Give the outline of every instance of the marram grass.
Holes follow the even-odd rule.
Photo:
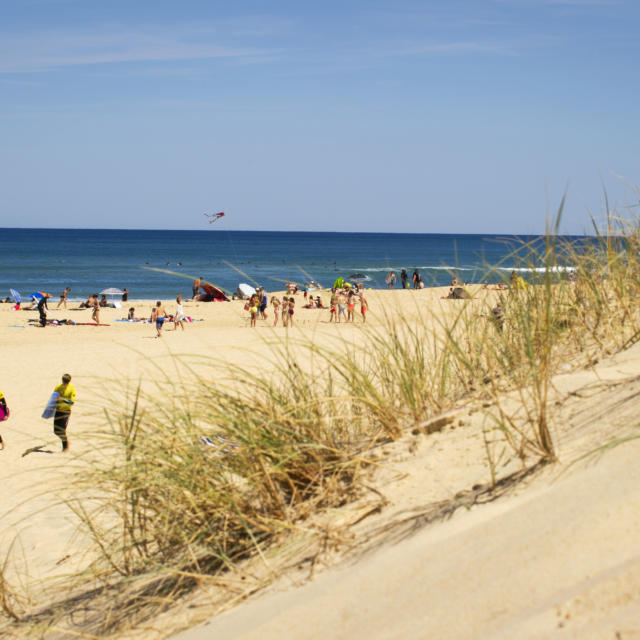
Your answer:
[[[152,395],[135,388],[122,408],[110,401],[100,446],[106,452],[75,472],[76,498],[68,502],[99,551],[87,572],[95,585],[155,574],[181,576],[215,575],[281,541],[315,512],[352,501],[362,490],[363,470],[375,462],[375,448],[452,406],[476,398],[488,406],[492,435],[484,434],[489,472],[495,483],[497,456],[509,455],[535,461],[554,459],[553,412],[548,399],[552,376],[563,367],[589,365],[606,354],[625,348],[640,338],[640,237],[638,224],[620,223],[616,229],[578,246],[560,240],[551,232],[544,243],[523,244],[516,252],[522,264],[535,268],[526,286],[460,305],[454,319],[388,317],[378,328],[366,327],[359,345],[320,346],[312,341],[271,345],[275,366],[267,371],[229,367],[224,383],[200,373],[177,383],[167,378]],[[15,598],[5,580],[0,600],[7,616],[16,619]],[[504,401],[505,393],[518,399],[517,416]],[[574,268],[575,278],[568,277],[567,266]],[[500,306],[499,323],[492,310]],[[497,439],[502,453],[493,450]],[[122,387],[113,397],[123,397]]]

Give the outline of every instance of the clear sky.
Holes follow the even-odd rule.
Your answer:
[[[588,228],[588,212],[602,216],[605,185],[610,201],[620,207],[639,202],[633,186],[640,184],[640,2],[636,0],[486,0],[360,1],[74,0],[1,0],[0,5],[0,226],[151,228],[206,228],[205,212],[226,211],[219,223],[229,229],[513,233],[544,231],[546,213],[554,212],[566,189],[568,200],[562,230],[578,233]]]

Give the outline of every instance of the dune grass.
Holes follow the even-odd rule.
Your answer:
[[[85,574],[94,586],[150,575],[172,576],[176,594],[182,578],[217,575],[281,542],[317,511],[343,505],[363,493],[363,471],[378,463],[377,448],[453,406],[477,401],[484,404],[488,419],[485,437],[489,473],[495,484],[499,456],[517,456],[525,465],[554,460],[553,415],[548,399],[553,375],[569,368],[593,364],[598,358],[628,346],[640,338],[640,238],[638,224],[618,223],[616,228],[579,245],[560,240],[553,228],[542,241],[523,245],[516,250],[519,261],[530,269],[527,284],[477,301],[460,302],[453,319],[423,317],[417,321],[400,316],[364,330],[361,343],[320,346],[311,340],[281,341],[271,344],[269,368],[252,370],[230,366],[223,381],[195,373],[182,383],[167,376],[153,393],[137,388],[128,393],[126,407],[116,404],[126,390],[118,387],[104,416],[108,427],[99,434],[99,447],[110,454],[95,457],[74,476],[77,498],[68,502],[99,551]],[[146,601],[167,606],[171,598],[158,598],[156,590]],[[6,614],[16,618],[7,598],[1,602]],[[500,306],[499,322],[493,310]]]

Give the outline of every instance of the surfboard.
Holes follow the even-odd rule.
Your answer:
[[[237,288],[237,292],[241,297],[245,298],[249,298],[256,293],[256,289],[253,287],[245,283],[240,283]]]
[[[42,414],[42,418],[47,419],[53,418],[54,416],[59,396],[59,392],[53,392]]]

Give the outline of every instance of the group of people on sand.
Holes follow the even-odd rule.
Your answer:
[[[401,289],[407,289],[411,288],[416,289],[420,289],[424,288],[424,283],[418,269],[415,269],[411,278],[411,285],[409,282],[409,276],[407,271],[403,268],[400,274]],[[393,289],[397,281],[396,273],[393,271],[389,271],[384,279],[389,289]]]
[[[295,299],[293,296],[283,296],[282,301],[276,296],[273,296],[271,300],[274,316],[274,320],[273,327],[277,326],[281,317],[283,327],[294,327]],[[250,327],[256,327],[258,317],[266,321],[267,317],[268,297],[263,287],[258,287],[255,292],[249,299],[245,306],[245,310],[248,310],[250,314]]]
[[[176,313],[171,317],[167,313],[161,301],[157,301],[155,306],[152,310],[151,315],[151,322],[155,324],[157,334],[156,338],[161,338],[164,323],[168,320],[173,320],[174,326],[174,331],[178,330],[178,325],[184,332],[184,326],[186,318],[184,313],[182,295],[178,294],[176,298]],[[135,308],[129,309],[130,319],[135,320]]]
[[[368,309],[368,303],[364,295],[364,291],[346,283],[344,288],[333,289],[328,309],[330,313],[329,322],[355,322],[355,310],[357,303],[363,322],[366,322],[366,316]],[[281,319],[283,328],[293,327],[296,303],[294,296],[286,295],[281,299],[276,296],[272,296],[271,301],[274,317],[273,327],[277,326]],[[245,304],[245,309],[250,315],[250,327],[256,327],[258,319],[267,320],[268,298],[263,288],[259,287]],[[306,290],[304,293],[305,303],[301,308],[308,309],[327,309],[320,295],[312,296]]]
[[[69,440],[67,434],[67,430],[72,408],[76,400],[76,391],[75,387],[71,382],[71,374],[65,373],[62,377],[61,383],[55,387],[52,399],[55,403],[52,413],[53,421],[53,432],[61,440],[62,452],[67,452],[69,448]],[[4,394],[0,390],[0,422],[6,421],[10,416],[10,412]],[[5,450],[5,442],[0,434],[0,450]],[[48,415],[43,415],[43,417],[51,417]]]
[[[368,309],[368,304],[363,291],[352,287],[346,287],[333,290],[330,300],[329,310],[330,314],[329,322],[333,322],[340,323],[343,318],[345,322],[354,322],[356,304],[359,303],[360,311],[363,323],[366,322],[366,316]]]

